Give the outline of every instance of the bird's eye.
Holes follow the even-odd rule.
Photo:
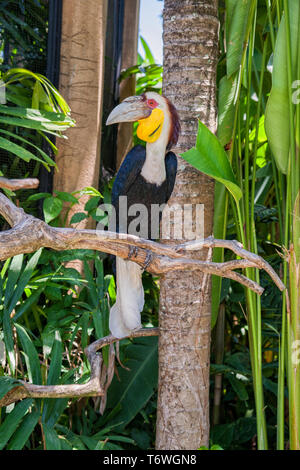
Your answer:
[[[147,102],[148,107],[152,109],[156,108],[158,105],[158,103],[153,99],[148,99]]]

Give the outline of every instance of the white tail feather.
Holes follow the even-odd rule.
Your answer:
[[[117,295],[116,302],[110,311],[109,327],[112,335],[118,338],[130,335],[131,331],[141,328],[141,320],[140,313],[143,309],[144,303],[144,292],[142,282],[142,268],[134,262],[124,260],[118,257],[117,256],[116,261]]]

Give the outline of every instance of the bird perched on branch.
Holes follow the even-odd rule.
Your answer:
[[[112,191],[112,203],[116,210],[117,232],[136,234],[148,239],[159,238],[159,219],[153,216],[152,207],[167,203],[171,195],[175,181],[177,169],[177,156],[169,150],[176,144],[179,136],[180,128],[179,118],[176,109],[168,99],[154,92],[147,92],[139,96],[133,96],[126,99],[111,112],[107,120],[107,125],[123,122],[131,122],[138,121],[137,136],[146,143],[146,148],[141,145],[135,146],[126,156],[122,163],[115,179]],[[131,331],[141,328],[141,313],[144,305],[144,292],[142,282],[142,269],[138,264],[116,257],[116,274],[117,294],[116,301],[110,311],[109,327],[112,334],[119,338],[130,335]],[[140,216],[136,217],[138,211]]]

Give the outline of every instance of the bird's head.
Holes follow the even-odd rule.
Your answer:
[[[165,142],[166,146],[168,150],[177,143],[180,130],[180,123],[178,114],[175,107],[166,97],[162,96],[155,92],[146,92],[144,94],[127,98],[120,104],[113,109],[108,118],[106,124],[108,125],[123,122],[133,122],[138,121],[137,135],[140,139],[149,143],[153,143],[159,140]]]

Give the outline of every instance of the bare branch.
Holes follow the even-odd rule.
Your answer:
[[[264,269],[269,275],[280,290],[284,291],[286,288],[282,281],[270,265],[263,258],[256,254],[248,251],[244,249],[242,244],[235,240],[223,240],[215,239],[212,237],[208,237],[207,239],[201,240],[197,240],[193,241],[180,245],[176,247],[177,252],[182,254],[188,251],[198,251],[204,248],[216,247],[221,248],[225,248],[229,249],[242,258],[246,259],[254,263],[256,268],[260,269]]]
[[[114,343],[120,341],[120,339],[113,336],[114,335],[110,335],[99,339],[92,343],[85,349],[85,353],[88,358],[104,347]],[[129,339],[144,337],[155,336],[159,336],[159,328],[143,328],[132,332],[131,335],[121,339],[131,338]]]
[[[7,393],[0,401],[0,407],[7,406],[14,402],[28,397],[35,398],[62,398],[71,397],[98,396],[103,395],[103,390],[100,385],[102,360],[102,356],[91,351],[88,357],[91,367],[91,375],[90,379],[87,383],[83,384],[51,385],[39,385],[28,383],[24,381],[19,381],[20,385],[18,385]]]
[[[102,355],[97,353],[101,349],[107,345],[111,345],[120,340],[111,335],[109,335],[90,344],[85,350],[86,355],[91,365],[91,376],[89,381],[84,384],[75,384],[46,386],[33,384],[21,381],[0,400],[0,407],[7,406],[12,403],[25,398],[51,398],[84,397],[91,397],[104,396],[113,378],[114,354],[110,354],[110,365],[106,379],[103,373],[103,362]],[[145,328],[133,332],[128,338],[134,338],[150,336],[156,336],[160,333],[158,328]]]
[[[31,253],[42,247],[46,247],[61,251],[73,249],[92,249],[112,254],[125,259],[129,259],[137,263],[144,269],[152,273],[161,275],[170,271],[189,269],[190,270],[200,270],[208,274],[213,274],[234,279],[261,295],[263,291],[259,285],[243,276],[231,273],[235,269],[247,268],[252,267],[266,270],[280,290],[284,290],[285,286],[270,265],[259,256],[247,251],[236,241],[215,240],[211,237],[200,241],[188,242],[182,245],[174,246],[158,243],[131,235],[114,233],[106,231],[82,230],[67,228],[52,228],[42,221],[24,213],[22,209],[18,208],[2,194],[0,194],[0,213],[14,229],[2,232],[0,238],[0,260],[23,253]],[[230,249],[243,259],[231,261],[226,263],[218,263],[203,261],[191,256],[190,252],[205,248],[213,248],[222,247]]]
[[[0,188],[12,190],[13,191],[21,189],[34,189],[38,188],[39,184],[39,180],[35,178],[15,179],[9,179],[2,177],[0,177]]]

